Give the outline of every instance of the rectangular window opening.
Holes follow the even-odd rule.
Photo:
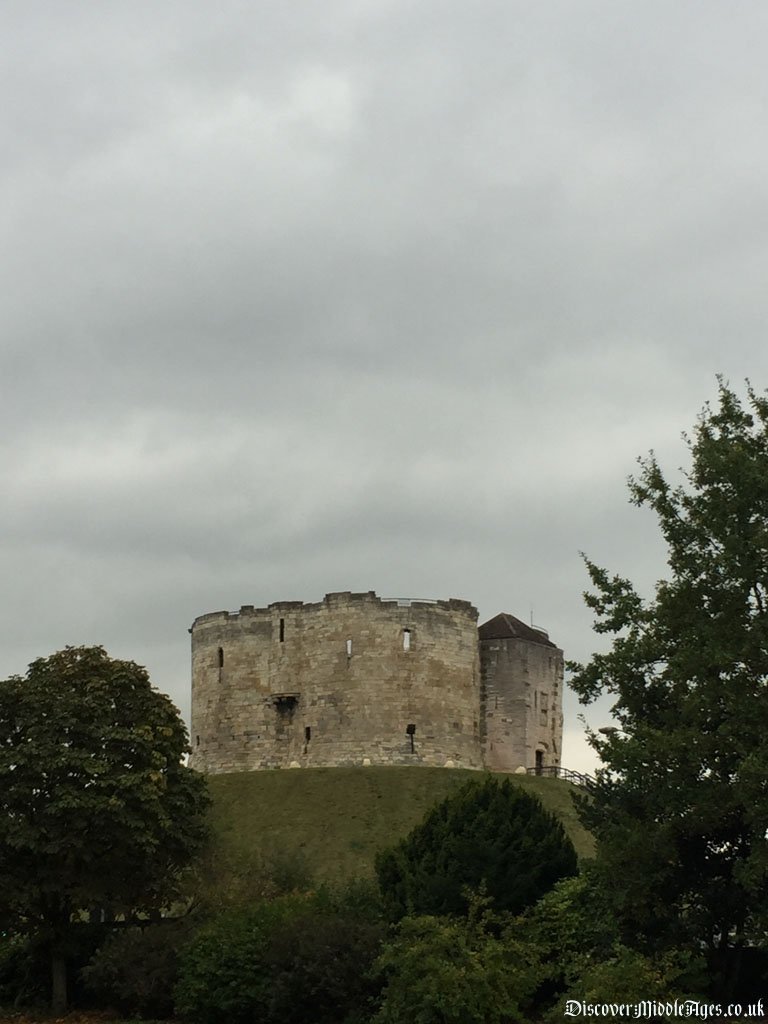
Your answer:
[[[346,639],[346,649],[347,657],[351,657],[352,653],[352,639]]]
[[[279,642],[284,642],[285,634],[285,619],[280,617],[279,624]]]
[[[311,737],[311,727],[306,725],[305,730],[305,742],[307,743],[310,741]]]
[[[410,752],[414,754],[414,737],[416,729],[415,724],[408,724],[406,728],[406,733],[410,740]]]
[[[411,647],[411,631],[408,627],[403,630],[403,651],[409,651]]]
[[[224,661],[224,652],[222,647],[218,647],[218,667],[223,669]]]
[[[198,734],[196,737],[196,746],[199,746],[200,744],[200,738]]]

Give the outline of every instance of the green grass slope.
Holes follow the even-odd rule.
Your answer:
[[[468,779],[480,777],[477,772],[454,769],[414,767],[357,767],[265,771],[209,776],[209,784],[213,802],[214,859],[225,865],[255,866],[270,863],[288,865],[300,861],[316,879],[329,881],[372,875],[374,854],[407,834],[434,804],[453,792]],[[509,780],[539,797],[546,808],[561,818],[580,858],[593,856],[593,840],[580,824],[572,800],[573,786],[557,779],[512,775]]]

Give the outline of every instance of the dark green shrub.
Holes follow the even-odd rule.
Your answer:
[[[9,931],[0,935],[0,1006],[21,1009],[38,1009],[50,1004],[51,994],[50,961],[50,948],[47,936],[34,933],[20,933]],[[81,922],[70,928],[64,948],[67,960],[68,976],[72,1004],[81,1007],[89,1005],[88,998],[79,979],[79,971],[87,963],[104,940],[104,925]]]
[[[30,937],[10,932],[0,934],[0,1006],[5,1007],[26,1008],[45,1005],[50,1000],[50,986],[48,976],[48,951],[41,943],[33,941]]]
[[[176,1003],[178,1014],[195,1024],[334,1024],[365,1018],[376,987],[367,974],[378,953],[385,925],[370,914],[363,916],[349,905],[357,898],[348,892],[339,896],[323,891],[317,894],[293,895],[255,905],[250,909],[224,913],[204,927],[181,956]]]
[[[339,912],[311,913],[284,920],[274,931],[267,958],[273,984],[268,1012],[264,1017],[265,1024],[331,1024],[367,1018],[379,988],[369,972],[378,954],[385,931],[383,924],[363,921]]]
[[[621,934],[615,917],[595,882],[591,864],[587,864],[580,876],[561,880],[519,919],[511,926],[511,930],[538,951],[541,967],[539,1002],[542,1007],[569,989],[581,975],[586,961],[604,962],[610,959],[614,948],[621,943]]]
[[[489,918],[473,915],[471,896],[469,919],[427,916],[403,918],[399,924],[395,937],[385,945],[376,966],[385,979],[378,1012],[372,1024],[402,1024],[407,1021],[417,1024],[504,1024],[522,1019],[523,1012],[536,986],[536,962],[524,948],[511,941],[503,941],[493,936]]]
[[[122,1014],[144,1018],[163,1019],[174,1015],[173,991],[178,978],[178,953],[193,937],[194,922],[188,918],[178,921],[162,921],[142,928],[133,927],[113,932],[81,973],[87,991],[95,997],[101,1007],[119,1010]]]
[[[333,887],[321,886],[316,893],[317,907],[327,906],[331,912],[370,923],[387,924],[388,920],[385,906],[378,883],[372,878],[358,878],[345,881],[341,886]]]
[[[523,942],[538,962],[537,988],[534,1001],[534,1019],[562,1021],[566,1000],[598,1001],[609,991],[612,1000],[634,1002],[646,999],[668,999],[683,995],[701,995],[706,978],[703,958],[688,955],[685,951],[644,952],[630,947],[592,865],[588,865],[579,877],[566,879],[558,883],[521,917],[510,923],[503,938]]]
[[[217,1024],[226,1020],[230,1024],[251,1024],[259,1020],[269,1003],[271,979],[265,965],[271,933],[277,922],[290,911],[288,899],[258,903],[254,908],[228,911],[208,923],[180,956],[178,984],[175,993],[176,1010],[184,1019],[201,1024]]]
[[[544,809],[539,800],[509,782],[489,777],[481,782],[471,781],[435,807],[405,839],[376,857],[376,869],[381,891],[392,916],[461,914],[466,912],[465,889],[484,890],[493,901],[494,911],[517,913],[531,905],[560,879],[577,873],[576,853],[559,820]]]
[[[220,847],[213,838],[196,862],[194,872],[190,874],[187,895],[204,914],[218,914],[224,909],[247,908],[255,903],[298,892],[306,892],[314,889],[314,878],[305,853],[301,849],[288,846],[268,845],[258,850],[236,851]]]

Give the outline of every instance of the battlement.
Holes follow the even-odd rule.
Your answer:
[[[296,612],[309,613],[326,608],[339,608],[347,605],[410,608],[417,610],[423,607],[433,607],[472,614],[477,618],[477,609],[468,601],[452,598],[445,600],[426,598],[385,598],[377,596],[375,591],[362,592],[358,593],[346,591],[327,593],[321,602],[309,603],[298,601],[279,601],[271,603],[267,606],[258,608],[252,605],[243,605],[239,610],[233,611],[223,610],[200,615],[194,620],[190,632],[197,627],[207,623],[225,621],[249,616],[258,617],[265,617],[274,612]]]

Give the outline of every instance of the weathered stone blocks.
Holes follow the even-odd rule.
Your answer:
[[[192,625],[192,766],[213,773],[284,767],[384,764],[447,766],[513,771],[526,759],[543,758],[542,763],[559,764],[561,720],[555,683],[558,667],[562,679],[562,655],[541,631],[531,639],[503,637],[487,652],[488,664],[480,671],[483,642],[478,637],[476,609],[466,601],[381,600],[374,592],[328,594],[320,603],[278,602],[262,609],[244,605],[237,613],[220,612],[199,616]],[[494,704],[489,713],[488,693]]]

